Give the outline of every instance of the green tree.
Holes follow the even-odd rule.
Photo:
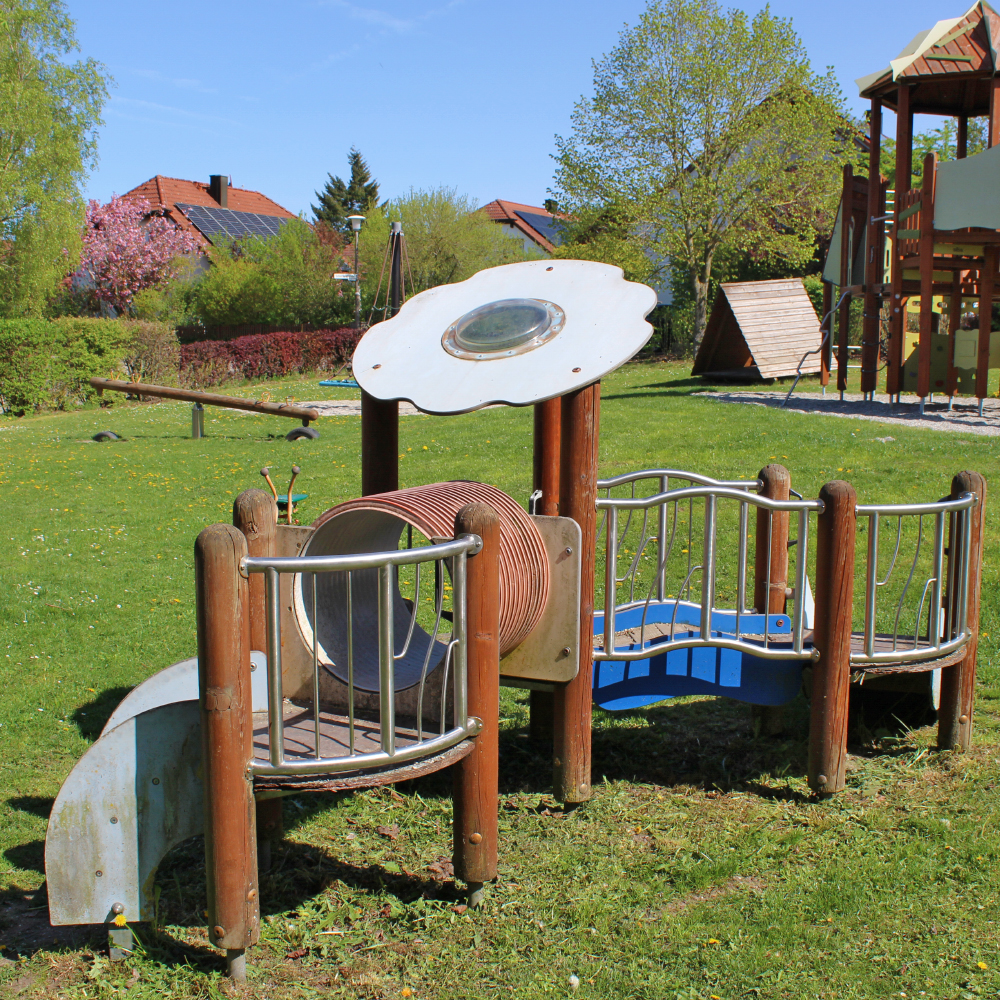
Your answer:
[[[351,215],[365,215],[378,203],[379,185],[371,176],[369,167],[358,149],[353,146],[348,156],[350,171],[350,180],[347,184],[339,177],[328,174],[328,180],[322,191],[316,191],[319,206],[312,206],[315,220],[324,223],[333,230],[346,234],[352,230],[346,218]]]
[[[254,237],[219,244],[209,251],[210,267],[198,281],[188,288],[187,308],[192,316],[206,326],[257,323],[279,325],[294,329],[302,325],[321,327],[346,325],[353,315],[353,298],[333,277],[340,264],[340,250],[323,242],[310,225],[301,219],[293,219],[282,225],[277,234],[268,238]],[[143,301],[143,308],[157,309],[158,304]]]
[[[474,201],[452,189],[441,188],[432,190],[414,190],[371,211],[360,235],[359,265],[365,302],[372,301],[381,276],[383,296],[387,286],[389,269],[386,255],[391,221],[401,221],[405,240],[404,278],[408,295],[439,285],[461,281],[486,268],[526,260],[538,255],[528,253],[520,239],[513,239],[478,209]]]
[[[939,161],[955,159],[957,154],[957,123],[955,118],[944,118],[939,127],[914,134],[912,146],[911,177],[911,187],[919,186],[922,178],[924,157],[931,152],[937,153]],[[968,122],[967,143],[967,156],[973,156],[988,149],[988,121],[984,118],[970,118]],[[880,172],[889,179],[890,186],[896,187],[896,144],[894,139],[883,136],[880,148]]]
[[[590,254],[621,265],[630,275],[641,279],[670,266],[683,271],[693,291],[695,343],[701,340],[707,318],[709,288],[719,262],[744,252],[803,266],[813,257],[815,238],[831,226],[838,199],[841,164],[859,155],[833,74],[815,75],[790,21],[772,16],[767,7],[751,20],[740,10],[723,11],[714,0],[650,0],[637,25],[623,30],[617,47],[594,64],[594,95],[576,103],[571,137],[557,137],[556,195],[572,221],[562,255]]]
[[[96,159],[96,134],[109,83],[101,65],[90,58],[67,64],[64,57],[78,49],[73,24],[61,0],[0,0],[0,316],[38,316],[64,276],[76,268],[85,213],[79,186]]]

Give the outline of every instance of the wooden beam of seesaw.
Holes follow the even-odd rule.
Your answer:
[[[100,394],[105,389],[132,394],[154,396],[230,408],[300,419],[307,422],[317,420],[320,414],[316,409],[297,406],[286,403],[272,403],[192,390],[134,382],[93,377],[89,380],[91,386],[97,389]]]

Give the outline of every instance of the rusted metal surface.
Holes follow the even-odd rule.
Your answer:
[[[478,535],[482,540],[482,550],[467,561],[466,646],[469,715],[480,720],[481,728],[471,751],[456,767],[454,773],[454,867],[456,876],[470,884],[487,882],[497,876],[498,832],[500,595],[500,572],[501,534],[499,513],[486,503],[474,503],[463,507],[455,517],[455,536]]]
[[[203,529],[195,543],[195,566],[205,809],[206,872],[209,938],[215,946],[229,950],[241,950],[256,942],[259,934],[259,910],[254,803],[251,784],[252,734],[249,597],[248,581],[240,572],[240,564],[247,554],[246,541],[241,531],[229,525],[216,524]]]
[[[129,394],[155,396],[229,408],[312,421],[319,419],[319,414],[317,410],[284,403],[274,403],[165,386],[92,377],[89,384],[101,393],[105,389]]]
[[[103,733],[76,764],[60,789],[50,815],[46,837],[45,860],[50,922],[54,925],[106,923],[114,918],[113,905],[120,902],[128,922],[154,919],[153,881],[158,863],[171,848],[203,831],[200,724],[198,702],[188,701],[157,707],[124,719],[120,725]]]

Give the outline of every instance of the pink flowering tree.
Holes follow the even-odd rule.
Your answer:
[[[87,286],[86,293],[97,305],[104,303],[119,313],[129,313],[135,295],[144,289],[164,284],[177,276],[180,257],[202,254],[202,248],[196,236],[179,228],[168,218],[155,214],[146,199],[125,199],[114,195],[110,203],[103,205],[93,199],[87,209],[80,270],[77,274]]]

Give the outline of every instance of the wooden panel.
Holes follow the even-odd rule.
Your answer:
[[[819,348],[821,341],[819,320],[800,279],[774,279],[760,282],[722,283],[721,290],[728,300],[736,323],[754,363],[764,379],[794,374],[805,352]],[[802,368],[803,372],[812,373],[820,371],[820,358],[818,353],[807,358]]]

